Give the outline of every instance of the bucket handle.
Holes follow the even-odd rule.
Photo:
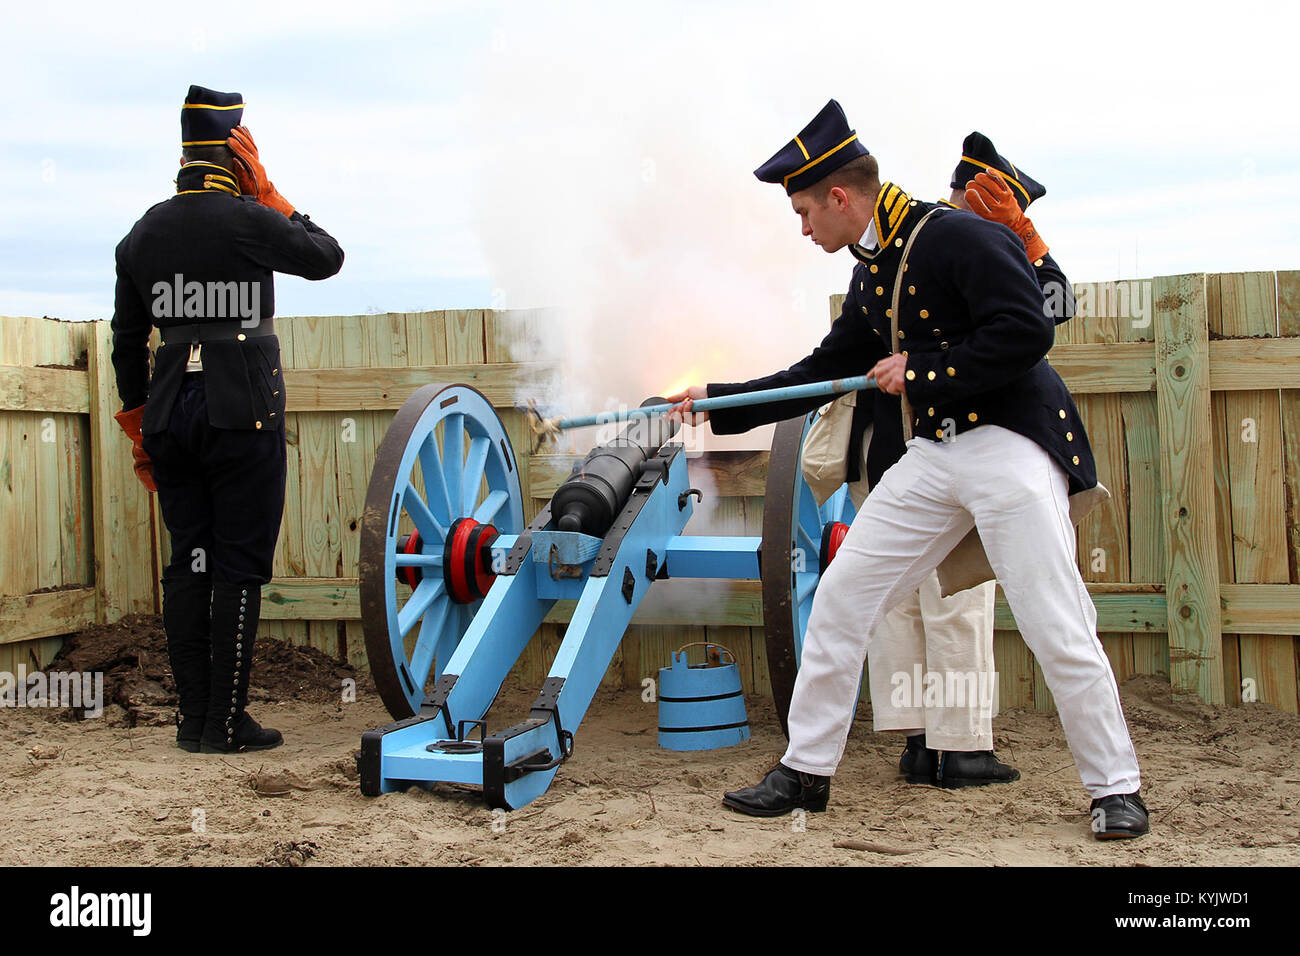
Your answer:
[[[731,658],[730,664],[737,664],[737,659],[734,653],[728,648],[715,642],[709,641],[703,641],[699,642],[692,642],[681,646],[673,655],[673,660],[679,655],[688,648],[696,646],[715,647],[724,652]],[[707,652],[705,667],[710,666],[707,661]]]

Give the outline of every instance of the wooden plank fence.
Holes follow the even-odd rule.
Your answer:
[[[1061,327],[1050,358],[1075,395],[1112,500],[1079,527],[1079,562],[1097,607],[1102,642],[1120,680],[1139,673],[1168,675],[1176,691],[1231,704],[1260,700],[1296,712],[1300,605],[1300,272],[1183,276],[1075,286],[1081,314]],[[271,584],[265,588],[263,633],[364,664],[356,575],[359,520],[375,452],[397,407],[419,386],[435,381],[472,383],[494,403],[517,450],[528,518],[537,512],[568,473],[575,455],[531,452],[531,434],[515,404],[539,393],[556,368],[534,360],[546,319],[540,312],[465,311],[277,319],[288,398],[288,492]],[[43,666],[57,650],[60,634],[159,606],[157,579],[169,551],[156,508],[131,473],[130,446],[110,417],[120,407],[112,381],[108,324],[0,317],[0,671]],[[605,676],[610,686],[640,687],[680,645],[707,638],[735,652],[747,692],[769,693],[758,582],[682,581],[656,584]],[[761,534],[768,452],[725,451],[691,459],[690,469],[717,489],[686,530],[693,534]],[[1041,674],[1000,598],[995,641],[1001,707],[1053,708]],[[520,678],[539,687],[563,634],[568,608],[558,605],[519,663]]]

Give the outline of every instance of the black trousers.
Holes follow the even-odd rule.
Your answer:
[[[271,580],[273,556],[283,512],[286,476],[285,430],[282,419],[275,427],[252,431],[214,428],[208,422],[203,374],[187,374],[176,399],[167,431],[144,436],[143,445],[152,462],[162,516],[171,536],[172,555],[163,580],[177,581],[193,575],[210,574],[213,584],[262,584]]]

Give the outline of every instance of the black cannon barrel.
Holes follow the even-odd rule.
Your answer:
[[[558,530],[580,532],[602,538],[628,500],[643,462],[657,454],[660,447],[674,437],[681,425],[658,415],[632,420],[616,439],[592,449],[552,498],[551,511]],[[654,397],[643,402],[642,406],[665,403],[663,398]]]

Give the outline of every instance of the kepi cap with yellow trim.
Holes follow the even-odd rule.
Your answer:
[[[976,131],[969,134],[963,142],[962,156],[954,171],[951,183],[952,189],[965,189],[968,182],[974,179],[975,175],[991,167],[1001,173],[1009,184],[1016,199],[1022,210],[1026,208],[1035,200],[1045,195],[1046,189],[997,152],[991,140],[982,133]]]
[[[801,132],[757,169],[753,172],[760,181],[783,185],[788,196],[809,187],[854,159],[869,154],[869,150],[858,140],[856,132],[851,129],[840,105],[833,98]]]
[[[181,112],[182,147],[226,145],[233,128],[241,124],[244,105],[242,94],[218,92],[195,85],[191,85]]]

